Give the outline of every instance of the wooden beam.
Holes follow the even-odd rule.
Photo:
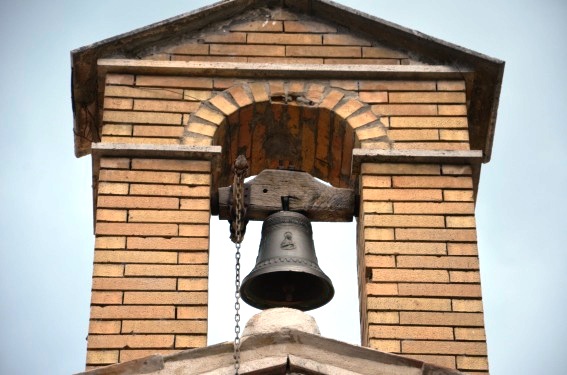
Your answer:
[[[349,222],[353,220],[355,205],[355,195],[352,189],[335,188],[324,184],[305,172],[282,170],[267,170],[263,171],[254,178],[245,184],[245,199],[248,207],[246,216],[250,220],[264,220],[271,214],[282,210],[282,197],[289,197],[289,210],[303,213],[312,221],[341,222]],[[230,214],[231,192],[231,187],[224,187],[218,189],[218,210],[213,210],[213,214],[218,213],[220,219],[228,219]]]

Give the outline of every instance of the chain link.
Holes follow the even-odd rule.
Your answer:
[[[241,255],[240,250],[246,226],[246,222],[245,218],[246,210],[244,199],[244,179],[248,171],[248,164],[244,155],[238,155],[233,169],[234,175],[232,187],[233,198],[232,200],[233,206],[231,210],[231,239],[235,244],[236,249],[235,258],[235,317],[234,360],[235,375],[239,375],[240,363],[240,306],[240,261]]]

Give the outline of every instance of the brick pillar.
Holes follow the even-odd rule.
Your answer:
[[[96,213],[96,238],[87,358],[87,368],[121,362],[156,353],[168,354],[176,350],[206,346],[207,328],[208,260],[210,203],[211,165],[210,161],[101,157],[100,164]]]
[[[363,344],[379,350],[395,353],[467,372],[487,373],[488,367],[483,318],[473,199],[473,180],[470,165],[381,163],[363,163],[361,169],[361,201],[359,231]]]

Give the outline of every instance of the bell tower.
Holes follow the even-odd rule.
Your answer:
[[[265,220],[266,231],[298,213],[307,219],[269,239],[294,246],[309,221],[357,221],[357,238],[351,246],[358,256],[361,345],[474,374],[488,373],[474,210],[482,163],[489,162],[504,63],[323,0],[263,1],[230,0],[71,52],[76,156],[92,155],[96,241],[87,358],[87,370],[156,353],[166,354],[207,345],[208,295],[210,217],[231,218],[232,167],[238,155],[245,155],[254,179],[247,186],[246,219]],[[258,268],[244,282],[245,298],[260,305],[266,298],[254,283],[261,273]],[[324,285],[315,294],[325,300],[332,291],[322,272],[313,271]],[[281,217],[269,216],[284,209],[281,197],[290,197]],[[313,177],[331,184],[321,188]],[[295,299],[289,289],[282,299]]]

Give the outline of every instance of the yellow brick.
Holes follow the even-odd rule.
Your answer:
[[[173,319],[175,314],[175,307],[171,306],[91,306],[91,319]]]
[[[450,130],[443,129],[439,130],[439,136],[440,140],[451,141],[468,141],[469,139],[469,135],[468,130]]]
[[[321,102],[319,105],[320,108],[331,110],[337,105],[344,96],[344,93],[341,92],[337,90],[331,90]]]
[[[141,88],[122,86],[107,86],[105,89],[105,97],[120,97],[147,98],[170,99],[183,99],[183,90],[179,89],[168,89],[152,88],[150,91],[146,88]]]
[[[121,85],[133,85],[134,81],[134,75],[128,74],[107,74],[106,77],[106,84],[109,85],[114,85],[112,84]]]
[[[91,320],[89,324],[89,334],[111,334],[120,332],[121,325],[121,321],[105,321]]]
[[[381,227],[444,227],[444,216],[422,215],[366,215],[364,219],[364,224],[368,227],[372,226]]]
[[[179,278],[178,281],[178,290],[187,291],[208,291],[208,279],[204,278]]]
[[[372,44],[367,40],[353,35],[347,34],[323,34],[323,44],[328,45],[354,45],[369,46]]]
[[[372,187],[376,188],[383,187],[390,187],[391,185],[391,178],[387,176],[379,176],[363,175],[362,178],[362,186],[365,187]],[[364,196],[364,192],[363,190],[363,194]]]
[[[97,202],[98,207],[121,208],[145,208],[168,209],[177,209],[179,206],[179,198],[146,197],[118,196],[99,196]]]
[[[161,291],[159,292],[125,292],[124,297],[124,304],[145,305],[153,304],[158,305],[203,305],[207,303],[207,292],[165,292]]]
[[[394,256],[382,256],[370,255],[366,255],[364,259],[366,267],[370,267],[387,268],[395,267],[395,260]]]
[[[476,227],[475,218],[474,216],[448,216],[446,217],[447,227],[450,228],[474,228]]]
[[[381,103],[381,104],[372,105],[372,109],[375,114],[385,116],[434,116],[438,115],[437,108],[436,104],[387,104]],[[461,115],[461,113],[457,113],[454,115]]]
[[[90,335],[88,339],[88,349],[105,348],[163,348],[168,348],[173,346],[174,336],[172,335]]]
[[[388,133],[390,137],[393,141],[428,141],[432,140],[435,141],[440,139],[439,132],[437,129],[391,129]]]
[[[435,268],[458,269],[478,269],[478,257],[465,257],[461,256],[457,257],[451,256],[446,256],[442,257],[436,256],[408,256],[402,255],[397,257],[397,266],[403,268]]]
[[[375,125],[368,127],[356,129],[355,132],[356,137],[359,141],[372,140],[377,139],[387,145],[387,143],[383,140],[387,134],[385,129],[381,125]],[[348,122],[350,123],[350,119]],[[379,139],[382,138],[382,140]]]
[[[129,169],[130,167],[130,159],[126,158],[113,158],[105,157],[100,159],[100,168],[117,169]]]
[[[412,326],[388,325],[369,325],[369,338],[388,339],[412,339],[435,340],[453,340],[453,329],[449,327],[434,327]]]
[[[368,314],[368,324],[395,324],[399,323],[399,312],[382,312],[370,311]]]
[[[208,199],[197,199],[191,198],[189,199],[181,199],[180,204],[180,209],[185,210],[205,210],[205,211],[210,209],[210,200]],[[180,226],[180,235],[183,236],[186,234],[181,234],[184,226]]]
[[[465,328],[455,327],[455,339],[465,341],[486,341],[485,329],[481,328]]]
[[[444,190],[443,193],[443,199],[446,201],[465,201],[472,202],[473,200],[473,191],[471,190]]]
[[[454,142],[450,141],[442,142],[418,142],[406,141],[402,142],[400,141],[392,144],[392,149],[397,150],[469,150],[470,148],[468,142]]]
[[[133,135],[135,137],[172,137],[177,138],[182,136],[184,131],[183,126],[157,126],[139,125],[134,126]]]
[[[199,90],[183,90],[183,99],[187,101],[192,101],[201,102],[207,100],[211,98],[213,94],[211,91]]]
[[[480,273],[477,271],[450,271],[450,281],[453,283],[480,283]]]
[[[102,130],[102,135],[105,136],[132,136],[132,129],[133,129],[132,125],[122,124],[104,124]]]
[[[264,45],[243,45],[221,44],[212,44],[210,50],[210,55],[245,56],[282,56],[282,57],[286,55],[286,46],[270,45],[272,46]]]
[[[387,283],[367,283],[366,286],[367,296],[383,296],[398,295],[397,284]]]
[[[152,265],[128,264],[124,273],[128,276],[156,276],[160,277],[165,276],[192,277],[206,277],[208,274],[208,265]]]
[[[232,114],[238,110],[238,107],[237,107],[231,102],[223,96],[221,95],[217,95],[209,101],[212,105],[213,105],[221,112],[225,115],[228,116]]]
[[[95,242],[95,248],[98,249],[124,249],[126,244],[126,238],[124,237],[96,237]]]
[[[212,89],[212,79],[210,78],[191,77],[179,76],[137,76],[136,81],[136,86],[144,86],[167,87],[191,88],[202,89]]]
[[[127,249],[146,250],[144,249],[153,250],[172,250],[185,251],[208,250],[209,241],[208,238],[199,238],[177,237],[170,238],[164,237],[158,237],[154,238],[150,237],[129,237],[127,241]]]
[[[472,175],[472,170],[471,166],[467,165],[442,165],[442,174],[447,175]]]
[[[182,349],[192,348],[205,347],[207,343],[206,335],[192,335],[194,336],[186,335],[181,336],[177,335],[175,341],[175,347]]]
[[[93,291],[91,294],[91,305],[103,305],[122,304],[122,292],[97,292]]]
[[[390,93],[390,102],[393,103],[466,103],[466,97],[465,93],[457,92],[397,92],[395,93]]]
[[[218,127],[216,124],[208,124],[200,123],[192,119],[188,124],[187,129],[187,131],[201,135],[212,137],[216,134]]]
[[[452,300],[452,311],[467,312],[481,312],[483,311],[482,302],[481,300],[463,300],[456,299]]]
[[[387,80],[382,81],[360,81],[360,90],[372,90],[395,91],[436,91],[436,82],[432,81],[409,81]]]
[[[177,333],[175,334],[184,333],[190,333],[203,334],[207,332],[207,322],[203,320],[125,320],[122,325],[122,333]]]
[[[474,203],[465,203],[429,202],[410,203],[404,202],[394,202],[394,213],[399,214],[474,214]]]
[[[395,239],[394,238],[394,230],[392,229],[367,228],[366,228],[364,230],[364,236],[365,240],[387,241]]]
[[[411,282],[449,282],[449,278],[448,271],[442,270],[432,270],[410,269],[372,269],[372,281],[385,282],[398,282],[402,281]]]
[[[130,194],[133,195],[165,196],[188,197],[210,197],[210,188],[207,186],[199,187],[195,187],[183,185],[161,185],[153,184],[149,185],[143,184],[132,184],[130,188]],[[174,209],[178,207],[170,207]]]
[[[364,201],[362,204],[361,212],[365,214],[380,213],[392,213],[393,211],[393,207],[392,203],[388,202],[373,202]]]
[[[127,211],[125,210],[119,210],[101,209],[97,209],[96,213],[96,217],[97,221],[121,222],[125,222],[127,217]]]
[[[187,174],[189,173],[183,173],[181,176],[181,184],[185,184],[193,186],[197,185],[201,185],[208,186],[211,184],[211,175],[209,174],[201,174],[193,173]]]
[[[359,93],[359,97],[363,102],[370,103],[384,103],[388,102],[388,93],[386,92],[374,91],[370,92],[361,92]]]
[[[466,255],[477,256],[478,254],[478,248],[477,244],[465,243],[449,243],[448,246],[448,254],[450,255],[454,255],[459,256]]]
[[[95,264],[93,270],[93,276],[98,277],[118,277],[123,276],[124,272],[124,265],[112,264]]]
[[[354,99],[350,99],[339,107],[339,108],[335,110],[335,113],[342,118],[345,119],[361,108],[365,105],[359,101]]]
[[[151,210],[130,210],[129,212],[128,219],[129,223],[145,222],[162,223],[208,223],[210,215],[207,211],[183,211],[175,210],[177,211]]]
[[[184,306],[182,307],[177,307],[177,319],[205,319],[208,317],[207,306]]]
[[[199,104],[195,102],[183,101],[159,100],[135,99],[133,109],[137,111],[144,111],[167,112],[172,112],[181,113],[194,112],[199,108]]]
[[[446,254],[446,243],[430,243],[408,242],[365,242],[365,253],[382,254],[421,254],[442,255]]]
[[[173,263],[177,263],[177,252],[147,251],[102,251],[100,250],[95,252],[94,262],[99,263],[158,263],[168,264]]]
[[[487,357],[483,357],[461,356],[457,356],[457,368],[460,370],[488,370],[488,361]]]
[[[443,116],[466,116],[467,114],[467,109],[466,105],[438,105],[438,115]]]
[[[480,285],[476,284],[437,284],[415,283],[400,283],[398,286],[398,291],[400,296],[427,297],[481,297],[481,292]]]
[[[472,180],[470,177],[450,176],[393,176],[393,187],[410,188],[472,188]]]
[[[401,351],[401,347],[400,340],[383,340],[371,339],[369,343],[369,346],[374,349],[384,352],[389,353],[398,353]]]
[[[430,128],[434,129],[445,128],[468,128],[468,122],[466,117],[390,117],[390,128]]]
[[[123,182],[138,182],[161,183],[179,183],[180,179],[180,173],[168,172],[156,172],[113,170],[101,170],[98,178],[102,181]]]
[[[440,175],[440,168],[438,165],[424,164],[415,164],[393,163],[363,163],[361,169],[361,174],[390,175]]]
[[[87,353],[87,361],[86,359],[87,364],[113,364],[118,362],[118,358],[119,350],[88,350]]]
[[[409,353],[432,354],[455,354],[478,355],[486,355],[486,344],[479,342],[467,342],[445,341],[417,341],[407,340],[402,342],[402,353]]]
[[[322,41],[320,35],[308,34],[303,34],[299,33],[295,34],[287,34],[265,33],[248,33],[247,39],[247,43],[252,44],[272,44],[295,45],[321,45]]]
[[[185,252],[180,254],[179,255],[179,263],[182,264],[208,264],[208,253],[206,252]]]
[[[451,299],[421,298],[411,298],[389,297],[369,297],[367,306],[369,310],[392,310],[397,311],[402,310],[433,311],[451,311]]]
[[[359,127],[367,125],[371,123],[379,120],[379,118],[371,111],[369,110],[354,116],[348,120],[348,124],[349,124],[351,128],[355,129]]]
[[[463,91],[466,89],[464,81],[438,81],[437,84],[437,90],[442,91]]]
[[[439,189],[372,189],[368,188],[363,191],[363,199],[370,201],[442,201],[442,191]],[[393,205],[391,205],[392,209]]]
[[[111,143],[139,144],[169,145],[174,144],[179,144],[179,140],[176,138],[169,138],[161,137],[163,138],[155,137],[115,137],[103,136],[101,140],[102,142]]]
[[[395,228],[395,237],[397,240],[420,241],[450,241],[454,242],[465,241],[473,242],[476,241],[476,230],[472,229],[413,229]]]
[[[482,313],[466,313],[459,312],[455,313],[447,312],[406,312],[404,311],[399,313],[400,315],[400,323],[407,325],[450,326],[458,326],[481,327],[484,325]]]
[[[100,182],[98,185],[98,194],[120,195],[124,195],[128,194],[128,191],[129,187],[128,183],[118,183]]]
[[[133,236],[137,235],[142,236],[176,236],[178,233],[178,228],[176,224],[157,224],[135,223],[119,223],[99,222],[96,226],[96,235],[127,235]]]
[[[114,111],[108,110],[104,112],[103,121],[108,122],[128,123],[151,124],[176,125],[182,124],[182,115],[173,113],[151,112],[120,111]]]
[[[93,290],[175,290],[177,284],[175,278],[160,278],[158,279],[150,277],[146,278],[138,278],[134,277],[118,278],[94,277],[93,280]]]
[[[194,115],[202,119],[210,122],[217,125],[221,125],[224,121],[226,117],[222,114],[216,111],[203,106],[201,106],[199,110]]]
[[[209,235],[210,229],[208,224],[202,225],[192,224],[194,225],[180,225],[179,228],[179,236],[194,237],[208,237]]]

